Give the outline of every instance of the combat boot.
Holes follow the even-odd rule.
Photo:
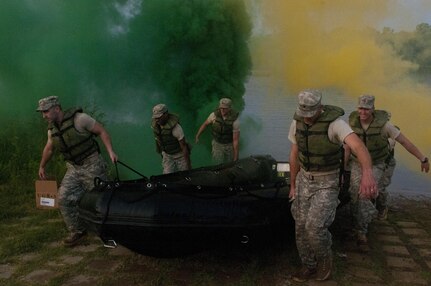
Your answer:
[[[76,245],[80,242],[87,236],[87,232],[85,231],[81,232],[77,232],[71,233],[68,237],[63,240],[63,245],[71,247]]]
[[[319,281],[323,281],[329,279],[331,275],[332,271],[332,255],[328,255],[327,257],[318,261],[317,270],[317,274],[315,280]]]
[[[308,268],[307,266],[303,265],[296,273],[292,275],[291,279],[297,282],[305,282],[315,277],[316,275],[316,268]]]

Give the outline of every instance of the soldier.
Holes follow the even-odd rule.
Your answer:
[[[212,155],[214,163],[224,163],[238,160],[239,156],[239,139],[240,135],[239,124],[239,113],[232,108],[232,100],[228,98],[222,98],[219,102],[219,107],[213,112],[209,116],[200,127],[195,138],[195,142],[198,143],[201,134],[209,124],[212,124],[212,134],[213,138],[212,143]]]
[[[189,147],[185,139],[184,133],[179,121],[179,116],[169,113],[166,104],[159,104],[153,107],[152,123],[152,127],[155,137],[157,150],[162,156],[163,173],[166,174],[178,171],[191,170],[191,164],[189,151]]]
[[[66,162],[67,170],[60,186],[58,194],[59,208],[70,234],[63,242],[65,246],[73,246],[80,242],[87,234],[86,230],[78,216],[78,203],[82,196],[94,186],[94,178],[98,177],[103,180],[107,180],[107,164],[100,154],[99,146],[94,137],[99,135],[113,163],[117,162],[117,156],[113,150],[110,137],[108,133],[102,125],[90,116],[83,112],[81,108],[73,108],[66,111],[63,111],[57,96],[50,96],[39,100],[39,104],[37,111],[42,113],[43,118],[48,122],[48,139],[43,151],[39,169],[39,177],[44,180],[47,178],[45,170],[46,165],[53,155],[54,150],[58,150],[63,156]]]
[[[420,161],[422,171],[429,172],[429,166],[428,158],[423,155],[418,148],[393,125],[389,121],[389,113],[383,110],[375,110],[374,106],[375,96],[365,94],[359,97],[357,111],[352,112],[349,117],[349,123],[352,128],[365,144],[371,156],[373,173],[378,185],[378,192],[384,190],[384,183],[383,179],[386,166],[385,162],[390,154],[389,139],[399,142],[403,147]],[[361,178],[360,168],[358,164],[356,155],[350,156],[350,150],[346,147],[346,159],[351,158],[351,176],[349,193],[351,197],[351,207],[355,225],[354,225],[357,235],[357,243],[361,250],[368,251],[368,241],[367,239],[368,225],[373,219],[377,217],[378,213],[370,198],[362,197],[358,191]],[[383,207],[381,216],[384,216],[386,206]]]
[[[331,249],[332,241],[331,234],[328,229],[334,219],[338,203],[339,185],[339,174],[342,155],[342,147],[343,143],[351,148],[358,158],[362,168],[362,178],[360,192],[365,197],[375,196],[376,186],[371,169],[371,159],[364,145],[346,122],[338,118],[345,113],[341,108],[334,106],[321,104],[321,92],[317,90],[305,90],[298,94],[299,104],[290,128],[288,137],[292,144],[290,153],[291,187],[289,196],[293,199],[291,210],[295,222],[296,242],[302,265],[301,269],[291,277],[294,281],[303,282],[312,278],[321,281],[328,279],[332,271],[332,253]]]

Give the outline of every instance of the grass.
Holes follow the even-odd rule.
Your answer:
[[[2,215],[0,219],[0,232],[3,237],[0,243],[0,262],[7,262],[17,255],[33,251],[40,248],[46,243],[58,240],[65,233],[63,224],[60,216],[57,210],[51,210],[44,211],[36,210],[34,206],[34,190],[31,194],[27,191],[21,192],[16,189],[3,186],[0,190],[0,207],[2,210]],[[47,221],[53,221],[48,224]]]

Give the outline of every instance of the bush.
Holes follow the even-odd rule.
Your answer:
[[[46,141],[46,123],[39,121],[35,121],[31,122],[27,121],[6,122],[5,127],[0,134],[0,185],[7,184],[11,186],[23,186],[31,184],[37,179],[42,150]],[[64,171],[64,163],[59,156],[54,156],[50,162],[48,171],[55,177],[59,178]]]

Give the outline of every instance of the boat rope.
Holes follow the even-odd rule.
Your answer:
[[[105,224],[109,215],[111,203],[115,190],[119,187],[119,183],[115,182],[113,187],[110,183],[106,183],[99,178],[98,179],[97,183],[100,185],[106,184],[105,188],[104,189],[109,191],[109,196],[106,208],[106,210],[105,214],[101,223],[100,233],[100,237],[104,243],[104,246],[107,247],[107,245],[111,245],[113,243],[109,242],[113,239],[107,238],[104,234],[104,230]],[[115,246],[116,246],[115,240],[114,242]],[[95,179],[95,183],[96,185],[96,181]]]
[[[119,182],[119,176],[117,164],[118,163],[125,167],[134,172],[142,177],[147,181],[148,179],[147,177],[134,169],[133,168],[118,160],[115,163],[117,179]]]

